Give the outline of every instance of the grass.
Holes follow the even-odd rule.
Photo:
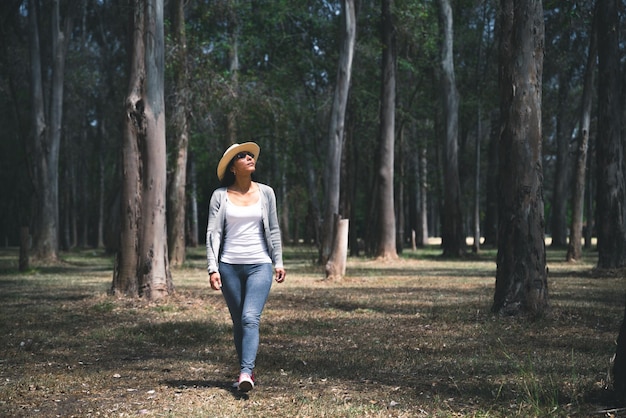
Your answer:
[[[579,264],[566,263],[564,250],[548,250],[551,315],[537,321],[493,316],[490,312],[495,280],[495,251],[488,251],[459,260],[443,260],[437,247],[405,252],[398,262],[384,263],[364,258],[350,258],[347,277],[341,282],[322,281],[323,271],[312,263],[316,251],[307,247],[289,247],[286,252],[287,282],[273,287],[261,324],[261,345],[257,360],[258,387],[247,396],[229,389],[237,370],[228,314],[222,295],[209,289],[202,248],[190,250],[186,267],[173,272],[177,293],[161,303],[112,298],[106,295],[112,279],[112,258],[93,250],[64,253],[60,265],[35,267],[25,274],[17,271],[17,249],[0,249],[0,416],[85,417],[151,416],[156,417],[414,417],[609,416],[608,372],[624,307],[624,278],[593,275],[597,255],[590,251]]]

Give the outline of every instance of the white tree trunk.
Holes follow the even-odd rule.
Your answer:
[[[356,35],[356,17],[354,0],[344,0],[343,5],[344,31],[339,60],[335,93],[330,117],[327,165],[325,181],[325,206],[321,247],[320,254],[320,261],[323,265],[329,259],[336,233],[334,226],[334,216],[339,213],[340,183],[341,160],[344,138],[344,123],[352,70],[352,65]]]
[[[346,273],[346,268],[348,249],[349,223],[349,219],[342,219],[337,215],[335,222],[337,231],[331,256],[325,266],[327,280],[342,280]]]

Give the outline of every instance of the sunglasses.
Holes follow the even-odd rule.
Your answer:
[[[241,152],[237,154],[236,154],[234,158],[235,159],[242,159],[248,157],[246,156],[251,156],[249,157],[254,158],[254,154],[249,152]]]

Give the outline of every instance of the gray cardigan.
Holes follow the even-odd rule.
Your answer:
[[[208,270],[209,274],[218,271],[218,265],[221,246],[223,242],[223,238],[225,218],[225,204],[228,200],[227,187],[221,187],[214,191],[210,200],[206,241]],[[262,211],[262,218],[265,238],[270,258],[275,267],[282,268],[283,266],[281,237],[277,214],[275,193],[272,188],[266,185],[259,183],[255,183],[259,186]]]

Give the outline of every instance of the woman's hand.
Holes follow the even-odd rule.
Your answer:
[[[219,272],[214,272],[209,275],[209,279],[210,283],[212,289],[217,290],[215,291],[221,290],[222,285],[221,281],[221,277]]]
[[[284,268],[276,268],[275,270],[276,274],[275,275],[275,279],[277,283],[281,283],[285,280],[286,272]]]

